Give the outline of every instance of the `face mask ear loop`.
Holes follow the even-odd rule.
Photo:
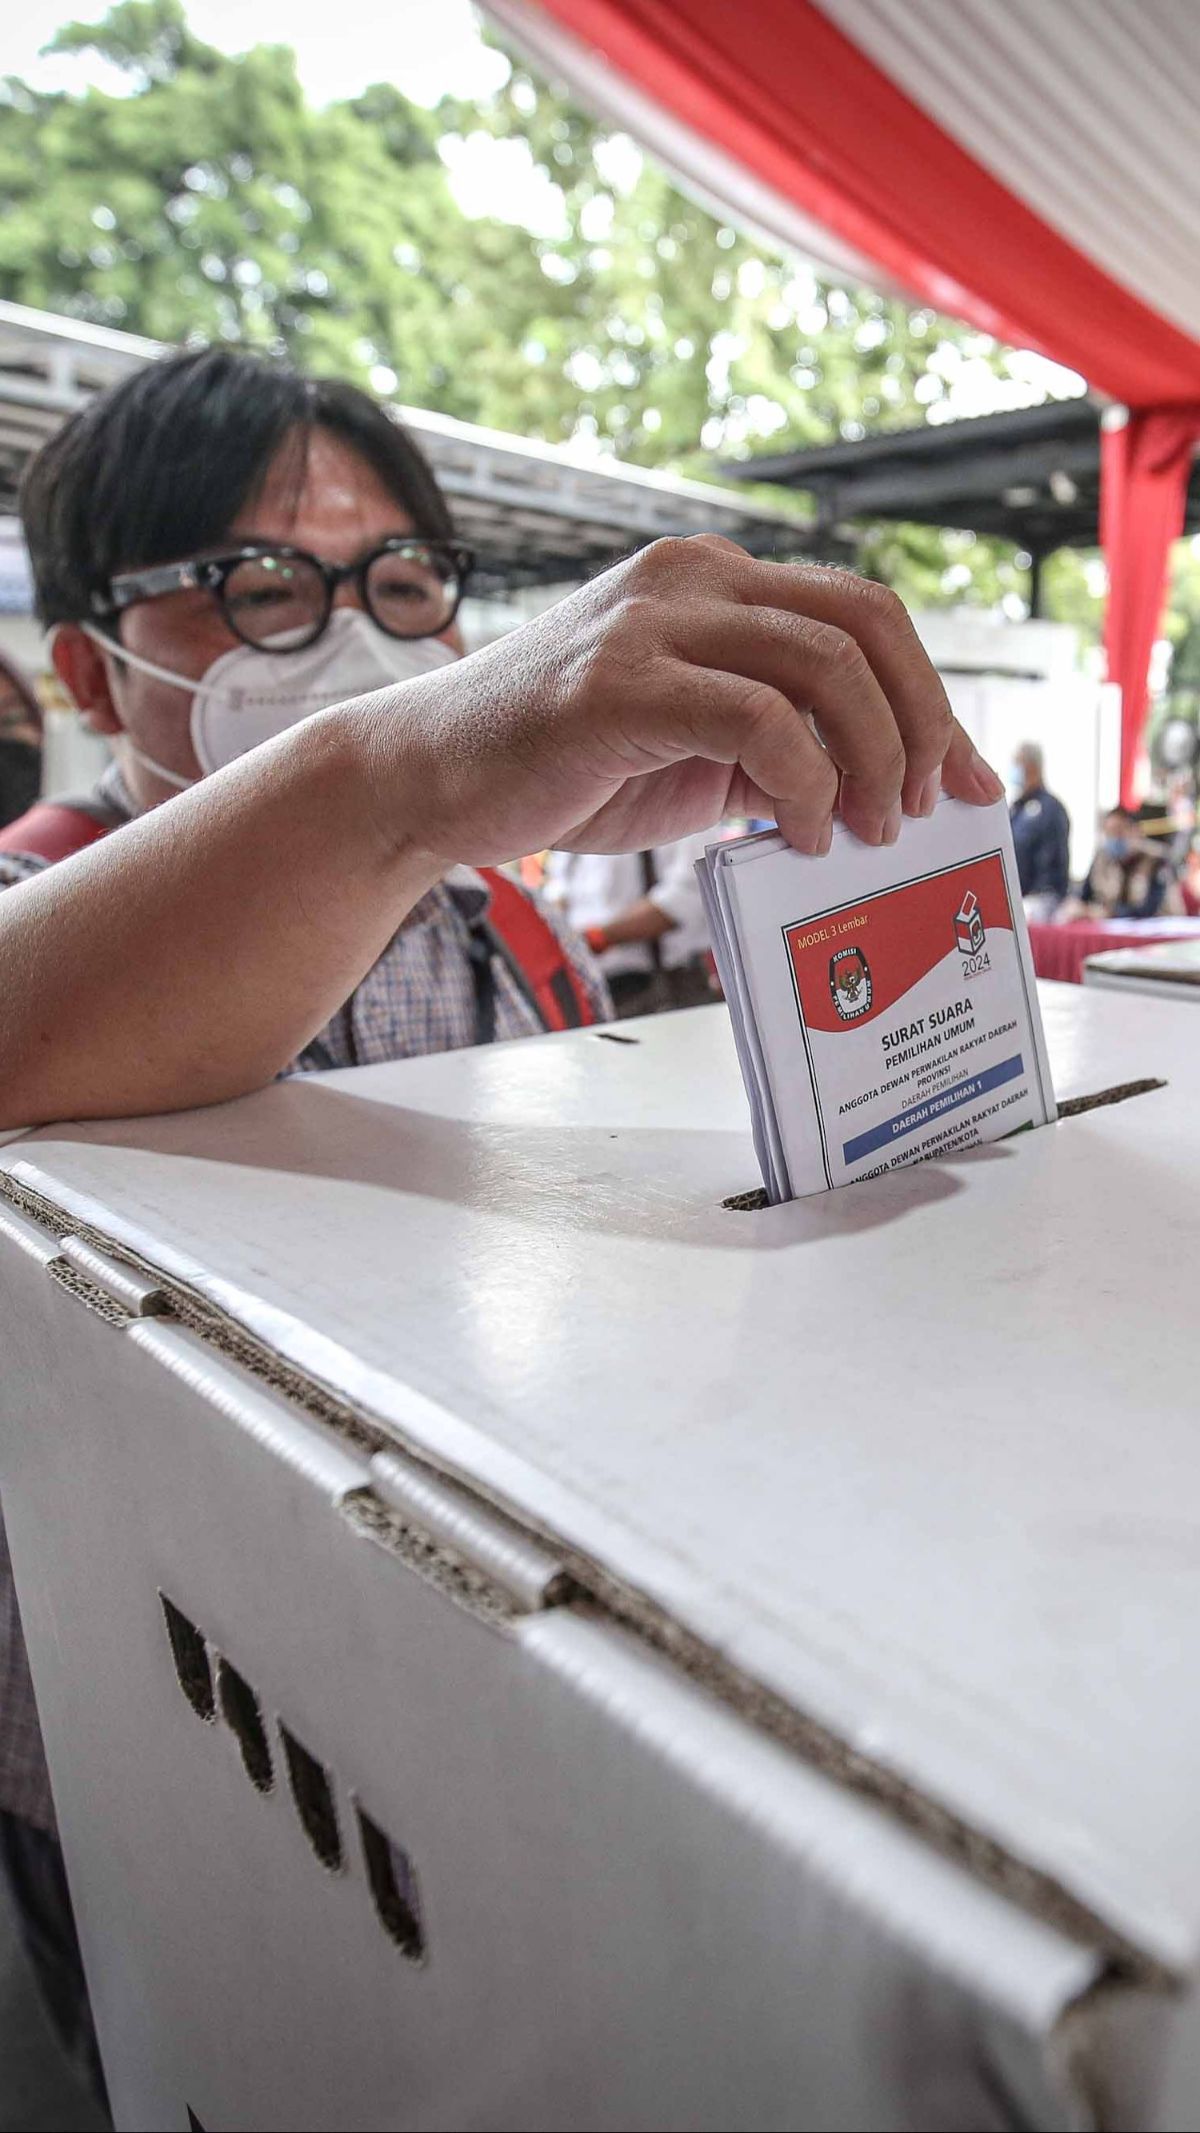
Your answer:
[[[155,775],[162,781],[179,791],[189,789],[200,781],[196,778],[182,775],[172,771],[135,746],[132,742],[127,742],[129,750],[136,760]]]
[[[197,692],[199,684],[134,654],[89,623],[80,623],[81,631],[99,648],[127,665],[177,687],[193,695]],[[126,744],[134,758],[163,782],[179,791],[188,789],[198,781],[193,777],[174,772],[141,750],[126,736]]]
[[[202,678],[186,677],[130,651],[116,640],[109,637],[89,623],[80,623],[81,630],[98,648],[131,668],[172,685],[193,696],[210,693]]]

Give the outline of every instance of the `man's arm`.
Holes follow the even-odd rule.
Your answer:
[[[652,942],[677,928],[679,922],[648,895],[637,899],[612,919],[601,925],[589,928],[586,935],[587,945],[596,953],[602,953],[612,947],[634,943]]]
[[[455,861],[485,865],[554,843],[585,851],[623,851],[673,841],[731,813],[770,814],[799,849],[827,850],[835,802],[857,834],[876,844],[896,836],[902,806],[928,813],[940,782],[966,800],[993,801],[1002,789],[951,717],[942,688],[897,600],[844,573],[756,562],[724,540],[657,543],[514,634],[455,666],[314,717],[99,844],[0,896],[0,1128],[188,1107],[233,1097],[268,1082],[351,993],[420,895]],[[802,714],[814,707],[826,747]]]
[[[268,1082],[324,1026],[386,945],[404,916],[442,870],[406,836],[386,838],[365,805],[362,721],[340,711],[323,714],[85,851],[0,895],[0,1127],[71,1117],[136,1114],[222,1100]]]
[[[695,873],[695,862],[701,857],[712,836],[706,833],[677,843],[653,855],[653,878],[645,892],[605,925],[592,930],[605,938],[597,943],[589,937],[589,945],[607,947],[639,942],[653,942],[685,926],[707,942],[707,933],[700,890]]]

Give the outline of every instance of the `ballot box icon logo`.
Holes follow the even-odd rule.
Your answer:
[[[871,974],[864,952],[858,946],[836,951],[829,961],[829,980],[833,1003],[840,1020],[847,1021],[856,1019],[870,1011],[873,994]]]
[[[955,918],[955,930],[957,945],[961,954],[968,957],[977,956],[985,945],[985,928],[975,892],[968,888]]]

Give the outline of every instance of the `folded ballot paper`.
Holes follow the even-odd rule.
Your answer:
[[[906,820],[895,846],[871,848],[836,823],[830,852],[819,859],[798,854],[775,831],[711,845],[697,869],[751,1107],[755,1142],[769,1198],[778,1202],[872,1177],[890,1169],[1048,1122],[1056,1116],[1006,806],[974,807],[943,797],[930,818]]]

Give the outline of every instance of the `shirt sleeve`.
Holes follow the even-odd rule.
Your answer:
[[[715,832],[706,832],[657,849],[654,854],[656,879],[646,893],[648,898],[679,928],[706,933],[706,923],[701,892],[695,872],[696,862],[702,858],[708,844],[714,841]]]

